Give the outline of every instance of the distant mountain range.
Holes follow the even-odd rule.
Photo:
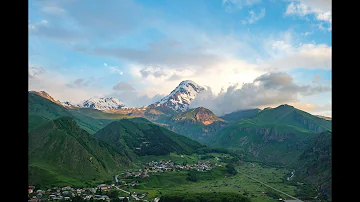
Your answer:
[[[177,112],[183,112],[187,110],[191,102],[195,99],[197,95],[205,90],[205,88],[197,84],[193,81],[189,80],[185,80],[180,83],[171,93],[163,98],[159,101],[149,105],[143,107],[141,108],[154,107],[160,107],[165,106],[170,108]],[[101,110],[108,110],[127,109],[124,103],[123,103],[118,99],[113,97],[107,98],[92,98],[85,100],[80,103],[75,103],[68,101],[62,101],[56,100],[49,95],[43,91],[31,91],[54,102],[62,105],[66,107],[70,107],[89,108]]]
[[[184,112],[188,110],[191,103],[198,95],[205,91],[205,87],[199,85],[193,81],[189,80],[184,80],[168,95],[164,97],[159,101],[152,104],[137,108],[132,106],[132,108],[125,106],[125,104],[117,98],[113,97],[96,98],[92,98],[83,101],[79,103],[74,103],[70,101],[64,101],[56,100],[44,91],[30,91],[65,107],[72,108],[88,108],[100,110],[110,112],[122,114],[127,114],[138,115],[143,117],[146,110],[146,112],[162,109],[160,111],[171,109],[175,111],[175,113]],[[232,112],[228,114],[222,115],[220,118],[229,122],[254,115],[262,110],[257,108],[258,109],[252,109],[240,110]],[[318,115],[313,115],[323,119],[331,120],[331,117],[329,117]],[[271,108],[266,108],[263,110],[270,109]],[[154,118],[156,119],[160,117]]]
[[[100,110],[111,110],[125,108],[125,106],[119,99],[112,97],[108,98],[91,98],[80,103],[81,104],[75,105],[81,108],[90,108]]]
[[[69,183],[73,177],[77,181],[95,181],[103,179],[112,174],[112,170],[131,166],[139,156],[148,155],[167,155],[173,152],[183,154],[190,154],[200,148],[207,146],[215,148],[226,149],[240,156],[242,160],[260,162],[295,169],[301,179],[306,180],[319,187],[324,194],[331,195],[331,185],[327,180],[331,175],[331,155],[329,147],[331,140],[332,123],[331,118],[311,114],[286,104],[273,108],[240,110],[218,117],[210,110],[203,107],[189,109],[189,105],[204,88],[189,80],[183,82],[168,95],[156,103],[139,108],[128,108],[119,100],[115,98],[108,98],[90,99],[76,105],[72,103],[58,101],[44,91],[28,91],[28,109],[29,123],[28,127],[29,143],[29,177],[33,183],[46,183],[46,180],[62,183]],[[77,157],[77,161],[73,163],[70,157],[70,151]],[[80,173],[81,170],[94,178],[90,179]],[[65,164],[59,168],[60,161]],[[75,168],[77,172],[69,172]]]

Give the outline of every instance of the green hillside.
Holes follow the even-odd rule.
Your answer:
[[[175,152],[179,154],[189,154],[198,148],[203,147],[203,145],[184,136],[175,133],[152,123],[142,118],[136,118],[132,119],[124,119],[112,122],[94,134],[95,136],[103,140],[113,146],[125,152],[134,159],[136,156],[151,155],[167,155],[171,152]]]
[[[309,145],[305,151],[300,155],[295,174],[296,179],[304,179],[317,186],[323,195],[327,197],[332,197],[332,132],[327,131],[316,135],[315,140],[313,144]]]
[[[69,185],[80,186],[89,183],[101,182],[110,179],[114,171],[129,167],[132,163],[129,159],[123,152],[112,147],[110,145],[81,129],[73,118],[67,116],[55,119],[47,122],[29,132],[28,137],[29,143],[28,147],[29,167],[29,183],[44,186],[52,186]]]
[[[322,118],[315,116],[301,110],[297,109],[292,106],[284,104],[286,105],[281,105],[275,108],[271,108],[266,110],[263,110],[251,119],[257,123],[264,124],[272,123],[270,124],[285,124],[294,126],[318,133],[329,130],[331,131],[332,126],[330,120],[326,120]]]
[[[331,130],[331,121],[317,117],[288,105],[281,105],[275,108],[266,108],[250,118],[244,118],[225,127],[215,134],[209,141],[208,145],[219,147],[228,148],[241,154],[249,160],[253,160],[283,165],[294,166],[295,162],[301,154],[314,140],[316,133],[322,132],[327,130]]]
[[[305,148],[311,143],[312,139],[316,134],[312,132],[304,129],[289,125],[281,124],[258,124],[251,119],[243,119],[240,121],[230,125],[221,130],[210,140],[209,144],[214,147],[227,148],[238,153],[243,155],[245,159],[250,160],[285,165],[292,163],[294,159],[297,159]]]
[[[255,108],[257,109],[240,110],[227,114],[220,116],[220,118],[229,122],[233,122],[238,121],[244,118],[249,118],[255,115],[261,111],[261,109]]]
[[[99,119],[95,119],[85,115],[81,113],[73,113],[68,109],[47,99],[42,97],[35,93],[29,92],[28,95],[28,106],[29,124],[28,128],[30,130],[38,126],[42,123],[47,120],[51,120],[63,116],[69,116],[73,118],[78,123],[80,127],[84,129],[88,132],[92,134],[107,124],[111,122],[111,120]]]
[[[67,109],[73,114],[85,115],[87,116],[96,119],[105,120],[103,119],[110,120],[116,120],[125,118],[129,118],[129,116],[127,115],[116,113],[107,113],[100,110],[89,108],[69,108],[71,109]]]

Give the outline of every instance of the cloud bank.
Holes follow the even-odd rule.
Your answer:
[[[315,85],[299,85],[294,83],[293,79],[289,74],[282,72],[274,72],[262,75],[258,77],[251,83],[244,83],[241,87],[237,84],[229,86],[226,90],[222,90],[217,96],[209,86],[204,93],[199,94],[189,106],[191,108],[199,107],[201,106],[209,109],[219,116],[228,113],[238,110],[245,109],[258,108],[262,106],[270,106],[283,104],[297,102],[301,96],[308,96],[331,91],[331,86]]]

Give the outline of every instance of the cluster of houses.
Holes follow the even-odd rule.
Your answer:
[[[158,162],[157,161],[153,161],[146,163],[145,162],[146,168],[144,169],[140,169],[137,171],[128,172],[122,173],[122,178],[124,179],[141,177],[139,178],[145,178],[149,177],[151,173],[163,172],[168,171],[192,170],[201,171],[208,171],[212,169],[211,164],[209,161],[204,162],[200,162],[200,161],[196,164],[188,165],[190,164],[182,165],[176,164],[170,160],[168,161],[162,161],[162,160]],[[122,185],[137,186],[136,182],[128,183],[127,183],[123,181],[118,182]],[[222,166],[219,164],[215,165],[218,166]]]
[[[71,201],[73,197],[77,196],[81,196],[84,200],[88,200],[93,199],[93,200],[110,201],[109,195],[101,194],[96,194],[98,190],[104,191],[101,193],[105,193],[108,191],[116,189],[119,190],[119,187],[116,185],[131,186],[133,187],[138,185],[138,181],[126,182],[123,180],[118,180],[116,175],[115,177],[117,185],[113,184],[109,185],[105,184],[101,184],[94,188],[73,188],[69,186],[63,187],[54,187],[54,188],[45,190],[35,189],[35,186],[29,186],[28,189],[29,201],[33,202],[44,201],[48,201],[67,200]],[[139,169],[138,171],[128,172],[123,173],[122,176],[123,179],[136,178],[138,177],[145,178],[149,177],[151,173],[171,171],[192,170],[205,172],[212,169],[211,164],[209,161],[202,162],[198,160],[198,163],[190,165],[188,164],[176,164],[170,160],[168,161],[162,161],[153,161],[145,163],[146,167],[145,169]],[[138,199],[136,200],[143,199],[147,193],[141,194],[132,193],[122,190],[127,193],[125,197],[129,195]],[[216,163],[215,166],[221,166],[221,163]],[[125,196],[120,196],[119,199],[123,199]]]
[[[81,196],[84,200],[88,200],[91,199],[105,201],[110,201],[110,200],[109,196],[96,194],[97,190],[101,189],[103,191],[114,189],[114,184],[111,185],[101,184],[96,188],[73,188],[69,186],[63,187],[53,187],[52,189],[42,190],[39,189],[35,191],[35,186],[29,186],[28,189],[29,200],[27,200],[32,202],[45,201],[60,201],[67,200],[71,201],[73,197],[77,196]]]
[[[63,187],[55,187],[51,189],[43,190],[35,190],[35,186],[29,186],[28,190],[29,202],[50,201],[62,201],[67,200],[71,201],[75,196],[79,196],[86,200],[90,200],[90,199],[110,202],[110,197],[105,193],[108,191],[115,190],[123,191],[125,196],[121,196],[117,197],[122,200],[122,199],[127,198],[129,201],[131,196],[133,198],[136,200],[140,200],[144,199],[147,195],[147,193],[141,193],[131,192],[124,190],[120,189],[119,187],[114,184],[109,185],[105,184],[101,184],[94,188],[73,188],[69,186]],[[97,194],[100,189],[104,194]],[[127,184],[132,184],[131,182]],[[142,201],[147,201],[146,199]]]
[[[205,162],[198,161],[198,163],[190,165],[188,164],[183,165],[179,164],[175,164],[171,160],[167,161],[162,161],[156,162],[158,161],[152,161],[145,164],[150,167],[148,168],[156,172],[167,171],[189,170],[204,171],[208,171],[212,169],[211,164],[209,161],[205,161]]]

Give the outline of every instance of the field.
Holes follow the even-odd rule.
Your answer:
[[[142,156],[140,157],[140,161],[145,162],[155,161],[159,161],[161,160],[166,161],[170,160],[178,164],[182,164],[180,163],[186,162],[189,164],[194,164],[198,162],[199,160],[203,160],[200,158],[204,158],[204,155],[193,154],[191,155],[180,155],[173,153],[168,154],[170,155],[162,155],[158,156],[152,155]],[[209,153],[206,155],[216,157],[222,157],[226,156],[226,154],[216,153]],[[210,159],[208,159],[206,160],[214,161],[214,158]]]
[[[145,179],[139,180],[139,186],[135,188],[131,187],[130,192],[142,193],[149,192],[147,199],[153,199],[167,193],[185,192],[236,192],[248,197],[255,202],[267,202],[278,201],[279,198],[283,198],[290,199],[290,198],[255,181],[240,173],[232,176],[227,174],[225,167],[215,167],[209,172],[197,172],[200,179],[196,182],[192,182],[187,179],[189,171],[164,172],[162,173],[152,174],[149,178]],[[277,168],[259,164],[257,163],[243,163],[242,165],[234,167],[245,174],[250,176],[290,195],[295,197],[296,190],[296,186],[290,185],[283,182],[290,174],[289,170],[282,168]],[[173,159],[177,157],[176,155],[172,155]],[[186,157],[190,158],[191,156]]]

